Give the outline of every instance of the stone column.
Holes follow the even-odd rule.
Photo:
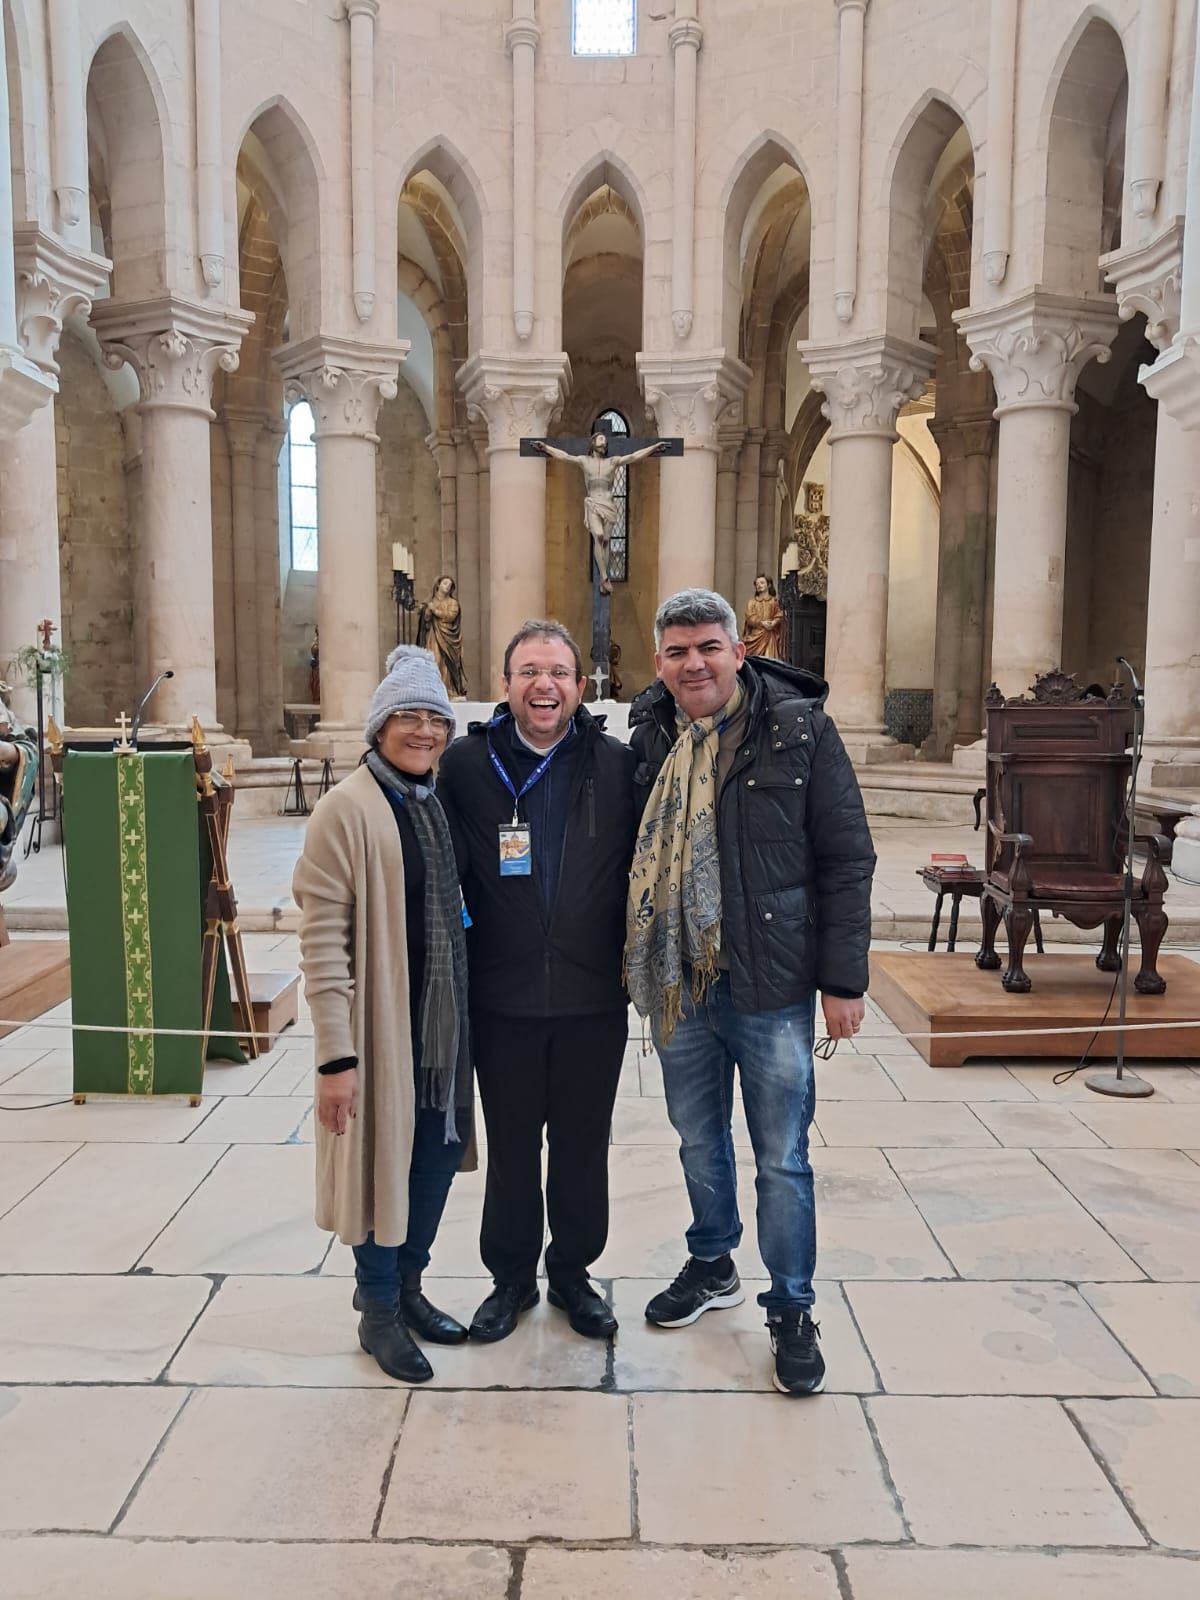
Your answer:
[[[989,417],[959,423],[958,430],[963,456],[963,499],[964,533],[962,548],[964,602],[960,625],[958,716],[955,743],[966,744],[980,737],[983,725],[983,698],[988,684],[985,678],[987,583],[991,466],[997,424]]]
[[[492,627],[490,610],[491,580],[491,551],[490,538],[491,516],[491,482],[487,423],[480,419],[474,419],[467,428],[477,465],[478,565],[478,596],[479,667],[474,692],[480,699],[486,699],[490,686],[490,672]]]
[[[991,676],[1007,696],[1023,694],[1040,674],[1061,667],[1070,429],[1075,385],[1081,368],[1092,358],[1107,362],[1117,322],[1116,307],[1098,299],[1077,299],[1034,288],[1001,305],[955,316],[972,352],[971,368],[991,373],[998,401],[998,488]]]
[[[1166,161],[1166,112],[1171,53],[1174,0],[1142,0],[1138,16],[1136,58],[1132,77],[1127,180],[1135,215],[1144,219],[1152,217],[1156,209]]]
[[[672,357],[639,352],[636,364],[648,406],[655,412],[660,435],[684,437],[684,456],[662,458],[661,465],[658,601],[687,586],[713,588],[715,579],[718,424],[723,420],[732,425],[740,416],[740,407],[751,377],[749,369],[720,350],[694,357]]]
[[[49,33],[53,155],[52,166],[54,191],[61,233],[70,244],[86,250],[90,236],[90,220],[88,212],[88,186],[85,87],[82,64],[81,20],[78,0],[49,0],[47,21]]]
[[[703,31],[696,15],[696,0],[676,0],[675,16],[668,33],[674,68],[673,144],[672,323],[676,337],[681,340],[689,336],[693,324],[697,71]]]
[[[94,307],[91,318],[110,368],[131,364],[141,387],[142,455],[142,517],[138,559],[145,610],[138,623],[146,638],[146,669],[153,676],[170,667],[175,676],[160,686],[151,708],[155,722],[186,729],[194,714],[209,733],[217,730],[213,603],[212,512],[209,427],[211,386],[216,370],[236,371],[241,340],[254,319],[234,310],[220,311],[175,294],[138,302],[103,301]]]
[[[230,459],[233,586],[233,622],[236,694],[236,733],[250,742],[257,753],[265,753],[261,722],[260,641],[258,586],[260,582],[254,476],[255,461],[264,422],[262,414],[225,410],[225,429]]]
[[[758,534],[756,544],[756,573],[764,573],[778,581],[780,551],[779,544],[780,511],[777,484],[777,468],[787,449],[789,436],[781,430],[767,430],[760,457],[758,516]]]
[[[372,317],[375,301],[375,176],[374,77],[375,49],[375,26],[380,0],[345,0],[350,33],[350,117],[352,229],[352,297],[357,319],[365,324]]]
[[[260,705],[257,725],[263,730],[264,755],[280,754],[285,736],[282,706],[282,671],[280,621],[281,599],[281,566],[279,524],[279,458],[286,434],[286,423],[282,416],[265,419],[260,430],[254,463],[256,543],[258,580],[256,585]]]
[[[1145,664],[1146,716],[1145,754],[1152,782],[1174,788],[1200,786],[1200,454],[1196,438],[1162,404],[1158,405]],[[1147,336],[1161,353],[1170,349],[1179,327],[1183,220],[1177,217],[1149,243],[1114,253],[1105,259],[1106,275],[1115,288],[1122,320],[1143,312],[1147,320]],[[1143,369],[1143,382],[1153,369]]]
[[[831,685],[830,705],[852,755],[859,761],[889,760],[909,751],[885,735],[884,714],[893,447],[897,440],[896,421],[901,406],[920,395],[937,358],[933,348],[879,335],[842,344],[820,345],[805,341],[800,345],[815,388],[826,396],[821,412],[831,424],[830,506],[831,524],[827,614],[826,675]]]
[[[988,162],[985,202],[983,264],[987,282],[996,286],[1006,277],[1011,246],[1016,61],[1019,0],[991,0],[988,59],[987,136]]]
[[[366,708],[381,676],[379,608],[383,597],[378,575],[377,449],[379,441],[375,428],[380,402],[396,398],[400,363],[408,355],[408,341],[370,344],[317,334],[296,346],[286,345],[274,354],[289,398],[305,398],[313,408],[317,457],[317,499],[319,528],[318,611],[321,651],[321,717],[316,732],[344,759],[360,748]]]
[[[195,76],[197,198],[198,216],[197,238],[203,282],[210,289],[219,287],[224,279],[225,226],[224,222],[223,181],[220,12],[222,0],[193,0]]]
[[[863,75],[865,18],[869,0],[835,0],[838,10],[837,131],[837,169],[834,282],[834,301],[837,320],[848,323],[853,316],[857,287],[861,169]]]
[[[513,324],[517,339],[524,341],[530,338],[534,326],[536,139],[535,64],[541,34],[536,18],[536,0],[513,0],[513,16],[506,29],[506,44],[512,60],[513,110]]]
[[[716,499],[716,540],[714,588],[738,608],[738,598],[735,581],[736,520],[737,516],[738,456],[745,430],[736,425],[722,424],[718,430],[718,457]]]
[[[49,619],[58,631],[55,642],[63,645],[54,406],[49,403],[37,407],[23,427],[0,442],[0,676],[21,648],[34,644],[34,629],[41,620]],[[100,258],[66,248],[60,241],[28,223],[15,231],[16,313],[20,354],[52,393],[58,389],[58,349],[64,319],[73,312],[86,311],[105,278],[108,264]],[[14,708],[23,718],[32,719],[35,703],[33,691],[14,681]]]
[[[48,404],[57,390],[57,381],[32,362],[18,343],[16,279],[14,265],[14,240],[9,98],[4,28],[0,25],[0,438],[7,438],[24,426],[38,409]]]
[[[452,434],[447,431],[431,433],[426,442],[437,464],[439,479],[440,539],[439,544],[440,572],[452,575],[457,585],[459,562],[457,528],[457,448]]]
[[[940,457],[940,498],[932,720],[932,729],[922,748],[932,759],[945,760],[952,750],[958,719],[961,666],[961,627],[965,603],[964,545],[965,541],[965,486],[964,459],[960,434],[952,420],[930,422],[929,430],[938,444]]]
[[[467,429],[455,429],[452,434],[456,452],[457,586],[462,618],[464,661],[469,697],[482,696],[485,687],[481,679],[481,621],[482,593],[480,573],[479,470],[474,444]]]
[[[737,473],[735,520],[734,566],[734,608],[753,592],[753,579],[758,569],[758,506],[761,451],[766,434],[764,428],[747,428],[744,432]]]
[[[524,620],[545,614],[545,459],[520,457],[521,437],[543,435],[552,416],[561,406],[571,372],[565,353],[557,356],[494,355],[481,352],[472,357],[458,373],[458,383],[467,400],[469,415],[487,424],[489,475],[489,604],[491,647],[488,681],[490,693],[500,694],[503,648]]]

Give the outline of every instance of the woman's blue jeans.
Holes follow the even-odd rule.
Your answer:
[[[361,1299],[377,1305],[395,1305],[406,1280],[418,1279],[430,1261],[430,1251],[442,1217],[453,1177],[461,1162],[470,1130],[470,1112],[463,1107],[457,1111],[457,1128],[460,1142],[445,1142],[445,1113],[437,1109],[423,1108],[417,1112],[409,1173],[409,1203],[407,1235],[404,1244],[396,1248],[377,1245],[372,1232],[362,1246],[355,1246],[356,1279]]]
[[[680,1139],[680,1156],[694,1218],[685,1238],[691,1255],[712,1261],[737,1248],[742,1236],[731,1120],[735,1062],[757,1168],[757,1230],[760,1253],[771,1278],[770,1290],[757,1297],[768,1310],[812,1306],[816,1247],[814,1189],[807,1142],[816,1104],[813,1055],[815,995],[798,1005],[771,1012],[745,1013],[733,1009],[728,973],[722,973],[697,1007],[685,989],[683,1014],[668,1042],[655,1031],[655,1046],[661,1057],[668,1115]]]

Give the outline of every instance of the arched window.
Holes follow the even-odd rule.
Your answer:
[[[573,0],[572,51],[576,56],[618,56],[635,54],[636,45],[636,0]]]
[[[294,570],[318,571],[318,523],[316,477],[316,447],[313,435],[315,423],[311,406],[305,401],[298,401],[291,409],[288,419],[287,465],[288,479],[288,507],[290,519],[291,564]]]
[[[609,578],[615,582],[628,581],[628,565],[629,489],[627,468],[621,464],[614,474],[612,491],[618,510],[617,520],[611,528],[609,551]],[[611,407],[595,419],[591,432],[602,433],[612,438],[628,438],[630,433],[629,425],[623,415]]]

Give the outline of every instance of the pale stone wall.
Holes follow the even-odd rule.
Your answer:
[[[65,687],[65,709],[70,722],[85,725],[108,720],[114,705],[129,709],[135,701],[133,630],[133,544],[122,427],[100,370],[84,345],[68,331],[60,348],[60,389],[55,408],[64,643],[72,661]]]
[[[377,427],[380,440],[377,473],[379,648],[380,673],[387,655],[396,643],[395,605],[391,597],[393,542],[404,543],[415,557],[415,592],[418,603],[428,598],[441,571],[438,470],[425,441],[429,426],[418,398],[401,376],[397,398],[381,406]],[[330,539],[322,532],[322,559],[336,560],[336,526]],[[415,641],[416,615],[410,620]]]

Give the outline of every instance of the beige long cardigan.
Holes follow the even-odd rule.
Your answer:
[[[415,1097],[410,1022],[403,856],[397,824],[389,802],[366,766],[358,768],[320,800],[307,826],[304,847],[293,876],[293,894],[300,909],[301,966],[315,1034],[315,1065],[353,1055],[359,1062],[358,1113],[341,1136],[316,1127],[316,1222],[349,1245],[361,1244],[372,1229],[379,1245],[400,1246],[407,1236],[409,1174],[415,1118]],[[473,1142],[464,1152],[463,1169],[475,1166]]]

